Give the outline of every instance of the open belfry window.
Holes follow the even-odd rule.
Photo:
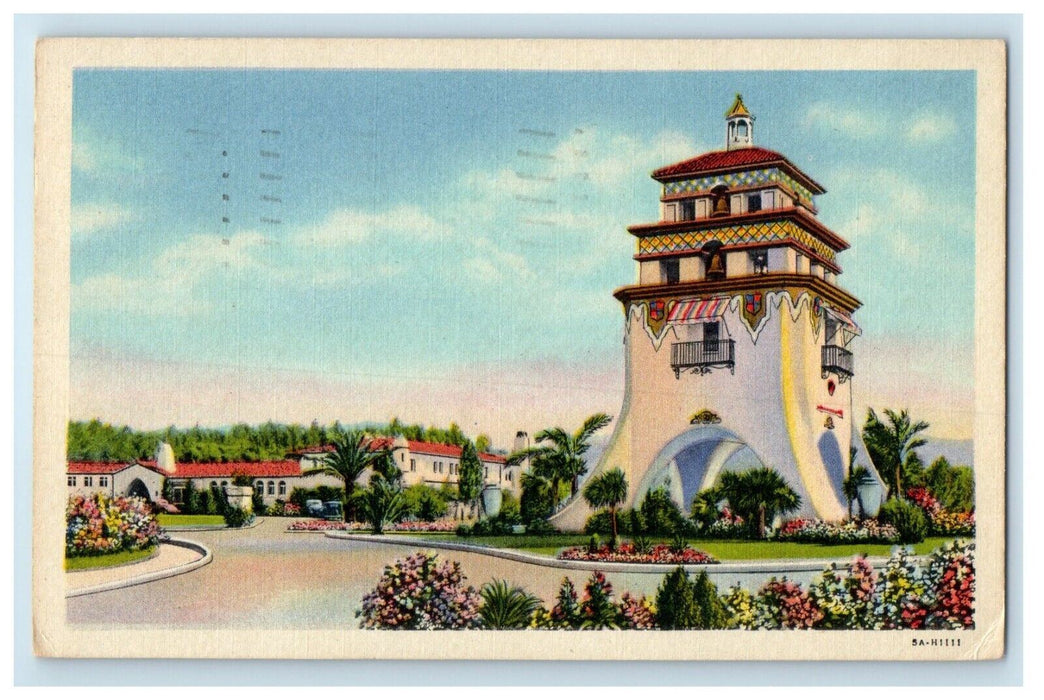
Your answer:
[[[764,250],[750,252],[750,256],[752,269],[754,274],[765,274],[768,270],[768,251]]]
[[[661,282],[667,284],[678,284],[680,280],[680,264],[677,258],[660,260],[661,276]]]
[[[825,319],[824,329],[825,327],[824,344],[829,345],[842,345],[841,339],[839,336],[840,325],[837,320],[829,315],[827,315]]]
[[[696,219],[696,207],[694,199],[688,199],[686,200],[682,200],[679,205],[679,213],[680,211],[679,220],[682,221],[690,221]]]
[[[762,208],[762,198],[760,193],[755,193],[748,196],[747,211],[748,213],[759,212]]]

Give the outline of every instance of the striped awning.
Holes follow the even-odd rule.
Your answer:
[[[854,335],[861,335],[861,328],[857,325],[849,314],[845,312],[835,308],[824,306],[826,313],[842,324],[845,330]]]
[[[730,300],[726,297],[715,297],[707,299],[694,299],[680,300],[673,303],[668,312],[667,321],[673,323],[694,323],[719,318],[725,311]]]

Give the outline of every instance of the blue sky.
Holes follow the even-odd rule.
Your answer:
[[[738,91],[756,117],[755,142],[782,153],[828,189],[817,201],[821,219],[853,244],[841,257],[841,285],[860,298],[856,399],[862,405],[908,405],[932,421],[942,437],[970,437],[974,284],[974,73],[965,72],[642,72],[178,71],[80,70],[74,80],[71,338],[74,418],[97,416],[144,427],[172,423],[226,424],[235,420],[383,420],[393,414],[425,423],[457,418],[467,427],[508,435],[512,424],[569,422],[592,410],[616,411],[622,385],[621,312],[610,291],[635,279],[634,240],[624,227],[657,219],[659,187],[648,175],[653,168],[724,145],[723,114]],[[536,397],[548,385],[537,416],[511,409],[521,395]],[[279,398],[298,395],[307,385],[312,402]]]

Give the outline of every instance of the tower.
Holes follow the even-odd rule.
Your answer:
[[[848,512],[842,485],[851,464],[850,449],[861,452],[859,462],[869,467],[875,484],[866,486],[866,502],[880,497],[881,482],[865,454],[852,413],[851,381],[855,373],[851,340],[861,332],[851,316],[861,302],[838,285],[838,256],[849,244],[819,221],[814,198],[826,190],[781,154],[753,144],[753,118],[739,94],[726,114],[726,148],[656,169],[651,176],[662,186],[659,222],[628,226],[637,243],[638,282],[613,292],[624,308],[625,397],[610,443],[593,473],[621,467],[630,485],[625,507],[636,507],[649,490],[666,485],[678,505],[687,511],[696,492],[714,485],[721,473],[765,466],[775,469],[801,497],[800,515],[840,521]],[[564,529],[582,528],[591,510],[578,498],[555,515],[553,524]]]

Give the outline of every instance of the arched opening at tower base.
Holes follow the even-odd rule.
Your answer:
[[[685,512],[689,512],[693,498],[699,491],[712,487],[723,471],[744,471],[765,466],[761,459],[749,445],[735,433],[721,426],[695,426],[681,433],[666,444],[655,457],[636,491],[633,504],[636,508],[648,492],[657,488],[666,487],[677,505]]]
[[[126,494],[129,497],[139,497],[147,500],[151,500],[148,488],[142,481],[141,479],[134,479],[128,486]]]

